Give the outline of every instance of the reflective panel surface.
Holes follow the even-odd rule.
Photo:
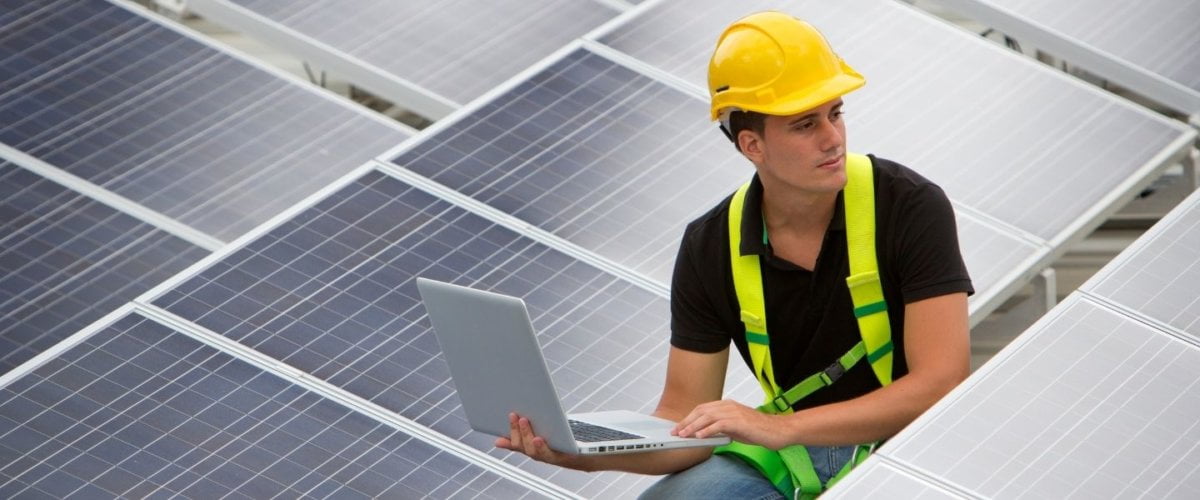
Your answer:
[[[228,242],[406,137],[409,133],[246,63],[117,6],[100,0],[35,2],[0,0],[0,47],[0,82],[0,142],[1,142]]]
[[[7,372],[205,256],[206,251],[172,235],[33,173],[0,160],[0,374]]]
[[[0,495],[9,498],[79,498],[181,496],[195,498],[417,498],[518,498],[535,496],[530,491],[437,448],[159,324],[132,313],[0,390]]]

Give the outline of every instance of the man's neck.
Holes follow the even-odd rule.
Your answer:
[[[815,193],[768,186],[764,185],[762,204],[763,217],[769,233],[778,234],[790,233],[797,235],[824,233],[832,218],[836,204],[837,192],[825,193]]]

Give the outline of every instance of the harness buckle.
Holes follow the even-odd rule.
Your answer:
[[[775,413],[785,413],[791,409],[791,404],[789,404],[782,394],[777,396],[771,401],[770,405],[775,409]]]
[[[846,373],[846,369],[842,365],[840,361],[833,363],[822,371],[828,385],[835,382],[839,379]]]

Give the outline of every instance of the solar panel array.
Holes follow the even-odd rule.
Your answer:
[[[0,80],[14,83],[0,90],[0,152],[20,152],[0,165],[0,206],[6,229],[0,248],[5,284],[0,304],[47,316],[3,324],[18,330],[54,323],[54,333],[35,348],[12,347],[25,363],[0,380],[0,496],[84,497],[125,495],[375,497],[632,497],[654,479],[617,473],[587,474],[550,467],[492,447],[492,438],[470,431],[412,281],[418,275],[518,296],[526,301],[566,410],[653,409],[665,371],[668,313],[666,285],[682,226],[749,177],[751,171],[708,121],[703,88],[694,77],[721,26],[743,11],[776,5],[811,18],[872,82],[850,100],[854,148],[909,163],[947,188],[955,202],[965,257],[978,289],[971,311],[980,316],[1112,205],[1186,148],[1195,133],[1064,79],[888,1],[861,0],[812,10],[807,3],[647,3],[582,39],[567,43],[618,14],[626,2],[545,1],[485,6],[451,1],[440,8],[364,5],[353,13],[327,2],[194,1],[197,10],[212,4],[354,64],[376,69],[394,61],[421,78],[417,89],[440,99],[455,88],[463,107],[410,141],[408,131],[306,90],[187,34],[104,1],[24,3],[0,0]],[[866,472],[914,496],[968,496],[884,454]],[[162,215],[223,241],[211,254],[154,223]],[[732,398],[757,400],[754,380],[736,366],[726,385]],[[970,83],[948,87],[912,83],[923,78]],[[1183,314],[1163,322],[1196,321]]]
[[[1085,0],[1053,7],[1043,2],[1027,0],[938,0],[950,8],[1035,45],[1053,55],[1173,108],[1200,120],[1200,34],[1192,27],[1200,16],[1200,3],[1191,1],[1154,0],[1130,4],[1114,3],[1101,0]]]
[[[580,412],[612,407],[652,412],[665,371],[667,300],[384,174],[371,172],[155,299],[154,305],[270,356],[427,427],[543,475],[563,487],[591,497],[612,497],[636,492],[646,482],[551,469],[492,448],[492,438],[470,432],[415,287],[415,277],[422,276],[524,297],[567,411]]]
[[[1001,353],[971,379],[882,449],[867,470],[891,469],[890,477],[868,483],[869,474],[855,475],[844,490],[834,490],[832,497],[858,498],[863,491],[924,482],[941,497],[964,492],[976,497],[1014,498],[1023,497],[1084,498],[1107,497],[1190,498],[1200,494],[1200,428],[1194,417],[1200,402],[1200,325],[1197,320],[1195,287],[1200,244],[1200,195],[1192,195],[1143,237]]]

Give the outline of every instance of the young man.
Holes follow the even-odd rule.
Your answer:
[[[736,454],[697,448],[625,455],[582,457],[553,452],[535,434],[527,419],[511,416],[511,437],[497,439],[497,446],[526,454],[541,461],[583,470],[620,470],[650,474],[672,474],[644,493],[650,498],[768,498],[812,482],[799,469],[809,466],[816,474],[818,491],[853,457],[856,444],[877,442],[894,435],[966,377],[969,371],[967,295],[973,291],[959,251],[952,207],[940,188],[904,166],[878,158],[863,159],[871,174],[874,226],[874,259],[887,309],[880,323],[865,328],[857,317],[878,313],[879,304],[862,305],[853,300],[846,281],[858,252],[848,250],[847,231],[865,225],[846,212],[847,152],[842,96],[864,85],[864,78],[837,57],[815,27],[788,15],[767,11],[735,21],[721,36],[708,69],[712,111],[737,148],[755,167],[756,175],[739,199],[740,216],[731,217],[731,197],[688,225],[678,256],[672,284],[672,336],[665,387],[655,415],[677,421],[677,435],[703,437],[723,432],[738,442],[786,451],[784,482]],[[817,391],[767,413],[721,397],[731,342],[772,397],[811,379],[824,379]],[[860,329],[881,329],[887,348],[860,347]],[[760,287],[762,309],[755,315],[744,294]],[[757,282],[733,274],[750,257]],[[804,450],[811,464],[796,465],[796,449]],[[766,354],[752,348],[751,344],[770,345]],[[755,333],[756,320],[770,335]],[[740,230],[732,236],[730,226],[739,220]]]

